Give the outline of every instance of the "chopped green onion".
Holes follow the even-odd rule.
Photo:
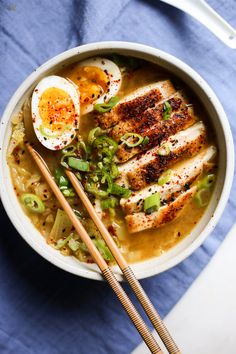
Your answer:
[[[71,238],[68,243],[69,248],[74,252],[76,252],[80,247],[80,242]]]
[[[209,202],[211,193],[210,192],[209,188],[204,188],[199,190],[198,190],[194,196],[194,200],[197,206],[201,208],[206,206]]]
[[[98,176],[94,175],[96,176],[92,176],[91,178],[93,181],[94,182],[98,182],[99,180]]]
[[[69,188],[62,190],[63,195],[66,197],[74,197],[75,195],[74,190],[72,188]]]
[[[197,185],[198,189],[208,188],[208,189],[212,186],[215,181],[215,174],[208,174],[208,175],[203,178],[203,179],[199,181]]]
[[[84,160],[87,160],[88,158],[89,150],[86,145],[82,139],[80,139],[77,144],[77,149],[79,150],[83,150],[83,156]]]
[[[168,143],[166,143],[162,145],[159,149],[157,153],[159,154],[157,155],[164,156],[168,155],[171,151],[170,147]]]
[[[126,133],[119,139],[123,142],[129,147],[135,147],[141,144],[143,144],[142,143],[144,139],[140,134],[134,133]]]
[[[88,139],[87,140],[89,145],[92,145],[94,140],[100,135],[102,135],[105,131],[100,128],[101,127],[97,127],[93,129],[89,132],[88,137]]]
[[[116,198],[108,198],[110,199],[105,199],[101,201],[101,206],[102,210],[111,208],[115,208],[118,204],[118,202]]]
[[[149,214],[153,212],[158,210],[160,206],[160,194],[157,192],[151,195],[146,198],[145,197],[144,204],[144,212],[147,214]]]
[[[68,163],[69,167],[70,167],[79,171],[85,172],[89,171],[89,168],[90,166],[88,161],[84,161],[80,159],[73,157],[69,157],[68,159]]]
[[[43,213],[45,210],[45,206],[43,202],[37,195],[28,193],[24,193],[21,197],[21,200],[27,209],[34,213]]]
[[[62,191],[68,189],[68,187],[66,186],[60,186],[60,190]]]
[[[66,245],[71,238],[72,240],[73,234],[72,232],[69,236],[64,239],[60,239],[58,240],[56,246],[54,247],[58,250],[64,247],[65,245],[66,247]]]
[[[98,162],[97,164],[98,168],[102,170],[103,168],[103,163],[102,162]]]
[[[103,190],[98,189],[98,188],[94,182],[87,182],[86,181],[85,186],[86,191],[98,197],[99,197],[103,198],[108,196],[108,192]]]
[[[56,169],[55,171],[55,175],[56,181],[59,186],[59,187],[68,186],[69,184],[69,183],[68,179],[64,176],[63,172],[59,169]]]
[[[113,152],[113,154],[115,153],[118,147],[118,143],[114,140],[106,135],[103,135],[98,137],[94,140],[93,145],[94,147],[103,149],[103,148],[107,147],[109,150]]]
[[[60,162],[63,167],[68,169],[69,167],[67,161],[68,158],[70,157],[74,157],[77,155],[73,152],[69,152],[65,154],[61,157],[61,162]]]
[[[75,195],[73,188],[69,188],[70,186],[69,180],[65,177],[60,169],[56,169],[55,171],[55,175],[56,181],[59,187],[59,188],[62,192],[65,197],[74,197]]]
[[[112,261],[114,259],[109,249],[105,243],[104,240],[98,239],[94,239],[93,242],[105,260],[110,261]]]
[[[172,108],[169,102],[167,101],[165,101],[163,105],[163,119],[165,120],[169,120],[171,116]]]
[[[112,177],[104,170],[103,171],[103,178],[102,176],[101,182],[102,184],[107,183],[107,193],[111,193],[111,192],[113,185]]]
[[[63,176],[60,176],[59,181],[59,187],[67,187],[69,184],[69,182],[67,178]]]
[[[113,97],[106,103],[96,104],[94,105],[94,109],[100,113],[104,113],[109,111],[118,103],[119,99],[119,97],[115,96]]]
[[[80,182],[82,179],[81,174],[78,172],[76,172],[75,175]]]
[[[70,145],[66,147],[62,150],[62,154],[65,155],[66,154],[75,152],[76,148],[75,146],[71,145]]]
[[[119,173],[119,171],[117,166],[114,162],[113,164],[112,162],[110,172],[112,178],[114,179],[118,177]]]
[[[78,218],[82,218],[82,215],[80,211],[75,209],[73,209],[73,210],[75,214]]]
[[[142,146],[144,146],[148,144],[150,139],[149,138],[148,136],[145,136],[142,142]]]
[[[122,187],[115,183],[112,185],[111,192],[109,193],[116,195],[126,198],[129,198],[131,194],[131,191],[129,189]]]
[[[167,183],[171,180],[173,173],[174,172],[170,169],[166,171],[159,177],[158,181],[158,185],[162,186],[163,185]]]

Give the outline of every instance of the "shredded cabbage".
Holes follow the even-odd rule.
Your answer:
[[[72,224],[67,215],[63,210],[59,209],[58,208],[55,220],[51,231],[49,235],[49,239],[54,239],[52,240],[57,241],[63,237],[63,238],[68,236],[71,232],[72,226]]]

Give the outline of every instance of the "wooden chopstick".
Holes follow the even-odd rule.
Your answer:
[[[160,354],[164,354],[147,326],[139,314],[131,301],[111,270],[106,262],[101,255],[88,234],[73,211],[71,207],[62,193],[55,182],[46,164],[38,152],[28,143],[26,143],[27,148],[40,170],[46,181],[55,195],[59,202],[62,207],[68,216],[83,242],[85,243],[91,255],[99,267],[104,277],[107,281],[115,293],[124,308],[140,334],[144,341],[148,347],[151,353]]]
[[[88,212],[91,218],[97,227],[110,250],[114,257],[117,263],[141,304],[150,320],[155,328],[167,349],[170,354],[182,354],[168,331],[164,323],[155,309],[149,298],[142,287],[140,283],[135,276],[131,268],[127,263],[125,259],[105,226],[97,214],[92,204],[85,193],[81,184],[76,177],[72,171],[66,170],[66,173],[78,195]]]

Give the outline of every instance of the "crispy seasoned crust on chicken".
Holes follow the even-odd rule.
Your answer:
[[[120,204],[123,210],[126,214],[130,214],[135,213],[142,211],[143,207],[144,200],[151,195],[155,193],[159,193],[161,202],[167,202],[174,198],[183,190],[187,188],[202,174],[203,170],[209,171],[214,167],[214,163],[209,163],[214,157],[216,153],[216,149],[215,146],[210,146],[202,151],[201,153],[194,157],[187,160],[182,163],[176,168],[172,169],[172,175],[170,181],[162,185],[155,184],[148,186],[140,191],[132,193],[132,194],[128,199],[122,198]]]
[[[140,176],[139,171],[147,172],[146,169],[147,166],[155,165],[156,166],[158,162],[162,163],[162,168],[168,168],[163,163],[170,163],[171,161],[175,162],[175,158],[182,152],[186,151],[186,148],[192,144],[192,149],[196,149],[197,142],[200,148],[203,144],[206,137],[206,130],[203,122],[198,122],[191,127],[183,131],[181,131],[165,140],[161,146],[157,146],[142,154],[135,157],[129,161],[123,164],[119,165],[119,171],[120,175],[116,182],[119,184],[130,188],[130,179],[135,179],[135,175],[137,172]],[[141,177],[144,182],[141,183],[145,186],[146,184],[145,174]],[[154,181],[159,178],[154,176]],[[147,181],[147,185],[150,182],[152,181]],[[196,144],[194,143],[196,140]],[[158,155],[160,154],[164,156]],[[135,182],[132,183],[136,184]]]
[[[117,161],[119,163],[123,163],[127,161],[134,156],[155,146],[158,146],[165,140],[170,136],[182,130],[186,129],[192,125],[197,121],[197,117],[193,113],[193,109],[187,105],[184,101],[180,101],[182,102],[177,110],[173,110],[168,120],[163,120],[163,108],[160,119],[156,120],[154,124],[151,124],[149,119],[146,119],[136,132],[143,137],[148,137],[149,140],[148,143],[143,146],[142,144],[136,147],[131,148],[127,146],[124,142],[119,145],[116,155]],[[160,108],[156,107],[154,109],[146,111],[144,115],[148,112],[152,117],[155,116],[157,111],[160,113]]]
[[[143,129],[145,126],[147,130],[160,120],[163,119],[163,106],[164,102],[168,100],[172,108],[172,112],[177,112],[186,100],[182,92],[178,91],[173,95],[165,98],[155,105],[155,107],[150,106],[147,110],[136,116],[129,119],[119,121],[115,126],[111,129],[110,134],[111,137],[118,142],[123,135],[128,132],[136,133]]]
[[[142,113],[150,107],[154,107],[157,103],[175,93],[175,89],[173,85],[170,80],[166,80],[151,84],[140,88],[120,101],[111,111],[103,114],[97,114],[96,118],[100,127],[104,129],[110,128],[116,124],[121,121],[127,121],[131,119],[139,118]]]
[[[176,163],[180,161],[184,158],[186,158],[197,155],[206,143],[207,139],[206,130],[204,125],[201,121],[194,126],[188,129],[188,131],[182,131],[179,135],[178,139],[173,138],[168,140],[165,145],[160,147],[159,150],[155,149],[152,153],[152,157],[149,162],[145,163],[139,167],[128,172],[127,175],[129,184],[133,190],[139,190],[154,182],[157,182],[161,174],[166,170],[171,167]]]
[[[143,212],[136,213],[126,216],[125,218],[127,222],[128,231],[131,233],[139,232],[143,230],[154,228],[155,229],[163,225],[171,222],[177,219],[180,215],[184,208],[191,200],[193,196],[196,191],[196,185],[185,192],[180,194],[174,201],[170,203],[159,208],[159,210],[148,215]]]

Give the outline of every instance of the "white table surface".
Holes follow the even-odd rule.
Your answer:
[[[165,319],[165,323],[178,344],[183,354],[214,354],[218,353],[229,354],[236,354],[236,224],[235,224],[208,265],[192,285],[179,302],[168,315]],[[141,345],[134,350],[132,354],[142,354],[149,353],[143,342]],[[164,347],[162,352],[167,353]]]

